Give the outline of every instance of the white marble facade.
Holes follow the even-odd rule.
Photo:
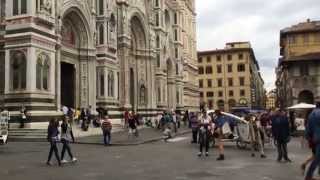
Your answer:
[[[47,117],[60,115],[61,104],[77,108],[82,108],[90,106],[94,108],[101,107],[107,108],[114,119],[121,118],[123,109],[132,109],[146,117],[153,117],[157,112],[167,109],[192,109],[197,110],[199,105],[199,96],[197,82],[195,21],[194,0],[30,0],[0,0],[0,15],[0,101],[3,106],[11,111],[13,115],[17,115],[21,105],[27,106],[32,122],[47,121]]]

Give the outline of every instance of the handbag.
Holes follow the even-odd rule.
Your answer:
[[[223,124],[222,129],[222,134],[225,136],[229,136],[231,133],[232,135],[232,133],[229,123],[227,123],[227,122]]]

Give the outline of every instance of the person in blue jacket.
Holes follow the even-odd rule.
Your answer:
[[[284,158],[285,161],[287,162],[291,162],[291,161],[288,157],[287,143],[290,141],[290,132],[289,121],[287,117],[285,112],[279,109],[277,109],[271,119],[272,123],[272,132],[274,139],[277,144],[278,156],[277,161],[280,162]]]
[[[319,101],[316,105],[316,107],[311,113],[308,118],[308,121],[306,131],[306,136],[307,140],[313,144],[315,153],[314,159],[311,164],[308,170],[306,175],[305,180],[312,180],[314,179],[313,176],[315,170],[320,164],[320,103]]]

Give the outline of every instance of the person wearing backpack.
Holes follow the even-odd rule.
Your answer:
[[[68,120],[69,122],[69,117],[67,116],[65,116],[61,125],[61,142],[63,145],[61,153],[61,163],[65,163],[69,162],[64,159],[65,151],[67,150],[69,156],[72,162],[76,162],[77,160],[73,155],[71,151],[70,144],[71,140],[72,142],[76,142],[75,141],[71,126],[70,127]]]
[[[109,115],[105,114],[104,115],[102,122],[101,128],[102,128],[104,140],[104,144],[105,146],[110,145],[111,141],[111,135],[112,125],[111,121],[108,116]]]

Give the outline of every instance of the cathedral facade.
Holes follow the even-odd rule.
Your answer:
[[[86,108],[90,106],[94,109],[100,107],[108,109],[111,118],[120,120],[125,109],[133,110],[145,117],[154,117],[158,112],[169,109],[186,110],[198,110],[199,102],[199,91],[197,83],[196,48],[196,25],[194,0],[0,0],[0,99],[1,107],[8,109],[11,113],[13,121],[19,117],[21,106],[27,107],[30,122],[46,122],[49,118],[61,115],[61,105],[76,108]]]

